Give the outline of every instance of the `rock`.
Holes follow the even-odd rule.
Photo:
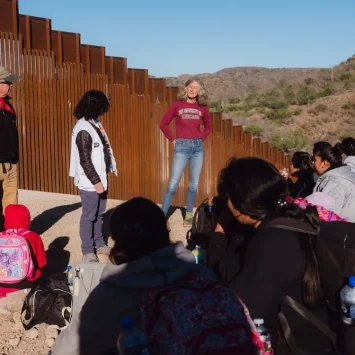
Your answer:
[[[18,331],[24,331],[24,327],[23,327],[22,323],[15,323],[12,328],[13,330]]]
[[[46,344],[49,348],[53,348],[52,347],[54,344],[54,339],[46,339],[45,344],[46,342]]]
[[[26,295],[23,289],[18,291],[7,294],[6,299],[6,306],[9,311],[14,312],[21,312]]]
[[[18,347],[19,343],[20,345],[21,337],[18,336],[14,338],[9,340],[9,345],[13,347]]]
[[[25,332],[25,337],[29,339],[36,339],[38,336],[38,330],[34,328],[31,329]]]
[[[17,312],[13,313],[13,318],[12,318],[15,323],[20,323],[22,326],[21,318],[21,314],[20,312]]]
[[[0,320],[4,320],[7,321],[12,319],[12,314],[9,310],[8,311],[6,307],[0,307]]]
[[[49,339],[56,339],[58,336],[58,330],[56,328],[49,326],[46,331],[46,338]]]

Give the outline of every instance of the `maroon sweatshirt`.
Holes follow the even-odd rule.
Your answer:
[[[208,107],[199,105],[198,103],[189,103],[178,100],[172,104],[160,123],[160,129],[171,142],[175,140],[173,133],[169,127],[170,122],[175,118],[176,130],[176,138],[187,139],[206,139],[211,132],[212,126]],[[201,123],[204,123],[204,130],[201,132]]]

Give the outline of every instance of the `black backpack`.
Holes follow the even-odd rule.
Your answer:
[[[205,199],[196,210],[194,214],[192,224],[192,228],[188,231],[186,235],[187,243],[187,248],[192,250],[198,245],[204,248],[206,248],[207,239],[207,235],[212,232],[213,232],[215,228],[215,224],[212,212],[212,207],[208,203],[209,199]]]
[[[310,224],[301,222],[292,218],[277,218],[269,223],[268,227],[285,229],[316,236],[316,241],[315,250],[317,258],[321,281],[324,292],[326,303],[328,307],[329,321],[331,330],[325,325],[313,316],[304,306],[294,303],[290,306],[297,312],[313,324],[330,338],[332,342],[336,341],[336,347],[342,354],[355,355],[355,327],[347,326],[342,323],[340,307],[339,293],[349,277],[355,275],[355,223],[341,222],[328,222],[318,221],[318,225],[313,228]],[[292,336],[287,340],[289,344],[293,342]],[[288,328],[286,333],[291,332]],[[290,303],[287,298],[286,303]]]
[[[71,316],[72,301],[73,297],[68,286],[66,274],[62,274],[44,278],[37,286],[35,286],[26,297],[23,307],[21,319],[24,327],[27,330],[38,324],[45,323],[49,325],[56,325],[60,329],[64,329],[69,324]]]

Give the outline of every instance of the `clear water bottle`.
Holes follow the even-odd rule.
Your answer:
[[[264,346],[264,353],[268,353],[272,354],[273,352],[271,342],[271,337],[268,331],[264,326],[264,320],[262,319],[254,319],[254,323],[256,327],[256,330],[259,335],[260,339],[262,342]]]
[[[197,244],[195,248],[192,252],[195,258],[196,262],[196,264],[204,264],[205,262],[205,249],[201,248],[202,247],[198,245]]]
[[[120,335],[118,341],[118,349],[120,355],[149,355],[148,346],[148,338],[146,334],[141,330],[137,328],[133,327],[133,323],[132,318],[126,318],[121,320],[121,326],[123,330]]]
[[[343,287],[340,292],[341,307],[342,315],[342,319],[345,324],[350,325],[355,325],[355,276],[351,276],[348,280],[348,284]]]
[[[67,279],[70,291],[73,292],[73,279],[72,266],[67,266]]]

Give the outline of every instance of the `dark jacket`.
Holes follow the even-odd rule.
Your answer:
[[[297,180],[294,184],[291,179],[288,179],[288,184],[290,195],[293,198],[304,198],[312,194],[315,185],[314,176],[314,171],[310,169],[306,170],[300,170],[293,174],[294,177],[297,177]]]
[[[210,242],[207,252],[207,265],[218,270],[217,274],[236,291],[250,311],[252,318],[263,318],[266,326],[272,335],[273,344],[277,354],[289,354],[288,349],[284,342],[278,340],[277,334],[281,330],[277,315],[281,309],[286,316],[299,348],[308,351],[312,354],[324,354],[324,348],[330,348],[329,340],[312,325],[282,302],[287,294],[297,301],[302,303],[301,292],[301,280],[305,265],[305,258],[301,249],[298,233],[274,228],[266,228],[265,223],[255,231],[254,235],[250,234],[245,239],[238,235],[233,239],[221,233],[214,233],[210,237]],[[327,323],[327,312],[323,309],[319,311],[313,311],[323,322]]]
[[[19,160],[19,142],[15,111],[10,103],[10,96],[5,98],[0,98],[0,163],[6,163],[17,164]]]
[[[102,181],[95,169],[94,165],[92,161],[92,138],[88,131],[83,130],[78,133],[76,139],[76,143],[79,152],[80,164],[82,167],[86,176],[90,181],[94,185]],[[108,174],[111,170],[112,166],[111,156],[108,144],[105,139],[100,130],[96,126],[92,124],[99,136],[104,148],[104,156],[106,167],[106,171]]]

